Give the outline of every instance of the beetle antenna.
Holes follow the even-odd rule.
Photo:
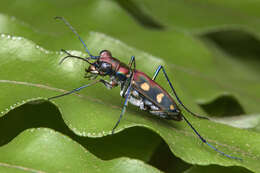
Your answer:
[[[93,56],[88,49],[85,43],[76,31],[65,18],[57,16],[53,19],[58,19],[63,21],[70,29],[78,38],[81,42],[85,48],[85,50],[89,55],[91,58],[92,59],[96,59],[100,56]]]
[[[67,51],[63,49],[60,50],[68,55],[62,59],[59,63],[59,64],[63,63],[66,59],[71,57],[72,58],[80,59],[87,62],[92,65],[94,64],[90,62],[89,63],[88,58],[84,58],[77,56],[75,56],[71,54]]]

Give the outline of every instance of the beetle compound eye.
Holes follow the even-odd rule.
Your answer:
[[[111,68],[111,64],[103,62],[101,65],[100,70],[104,72],[106,72],[110,70]]]

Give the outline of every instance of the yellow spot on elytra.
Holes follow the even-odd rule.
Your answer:
[[[162,99],[164,96],[164,95],[165,94],[161,93],[157,95],[156,98],[158,103],[161,103]]]
[[[170,110],[174,110],[174,106],[172,105],[170,105]]]
[[[141,84],[141,89],[143,89],[145,91],[149,91],[150,87],[149,84],[147,84],[146,82]]]

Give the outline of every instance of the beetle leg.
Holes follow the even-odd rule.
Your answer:
[[[93,80],[97,78],[98,76],[98,74],[85,74],[84,78],[86,78],[90,80]]]
[[[93,85],[101,81],[99,80],[97,80],[89,84],[82,86],[71,91],[67,92],[66,93],[55,96],[48,98],[48,100],[49,100],[61,97],[67,95],[68,95],[81,90],[82,89]]]
[[[122,109],[120,116],[117,122],[113,128],[112,130],[112,134],[114,134],[114,131],[120,122],[125,112],[129,99],[132,88],[132,85],[130,81],[130,84],[128,88],[126,93],[126,97],[123,108]]]
[[[173,92],[176,98],[182,107],[188,112],[194,116],[199,118],[208,119],[207,117],[201,116],[194,113],[187,108],[182,102],[179,98],[171,82],[170,81],[170,80],[163,66],[161,65],[159,65],[155,72],[153,77],[152,80],[155,80],[161,69],[162,69],[163,72],[165,77]]]
[[[134,70],[136,70],[135,56],[132,56],[130,61],[129,64],[129,68],[132,69],[132,65],[134,64]]]
[[[162,69],[165,77],[167,80],[174,94],[178,101],[183,107],[184,109],[193,115],[200,118],[208,119],[208,118],[197,115],[189,110],[189,109],[186,108],[180,100],[176,93],[176,92],[171,83],[165,70],[163,66],[160,65],[157,69],[152,79],[155,80],[160,70]],[[200,139],[202,142],[206,144],[214,150],[219,153],[229,158],[235,159],[238,160],[243,160],[240,158],[236,157],[226,154],[223,152],[219,150],[215,147],[206,141],[198,132],[193,126],[186,118],[182,113],[181,115],[186,122],[192,129]]]
[[[120,94],[123,98],[126,96],[126,93],[129,87],[133,80],[133,75],[131,78],[127,79],[123,85],[121,85],[121,89]]]
[[[111,89],[115,87],[116,85],[117,87],[117,83],[113,81],[108,82],[108,81],[101,79],[100,78],[100,82],[102,82],[105,86],[107,89]]]

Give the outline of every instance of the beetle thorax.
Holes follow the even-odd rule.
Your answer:
[[[95,62],[90,65],[88,69],[86,69],[87,75],[86,76],[90,78],[95,78],[98,76],[106,76],[106,75],[110,76],[112,82],[119,84],[123,84],[127,78],[128,79],[131,75],[131,71],[127,65],[121,62],[117,59],[113,57],[112,56],[109,50],[104,50],[100,52],[100,56],[99,57]]]

